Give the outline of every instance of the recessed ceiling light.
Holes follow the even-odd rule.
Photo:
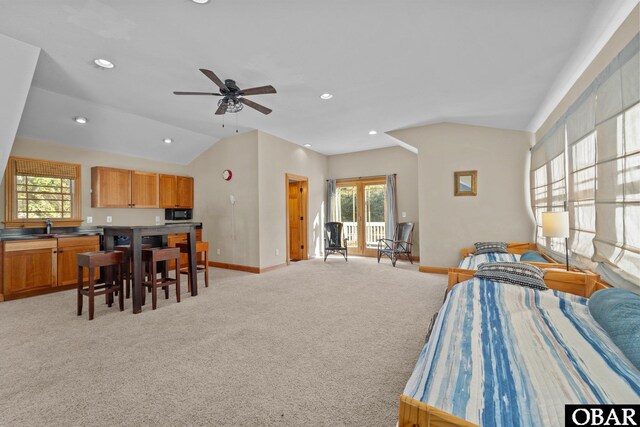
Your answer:
[[[330,99],[334,96],[333,95],[329,93],[325,93],[320,96],[321,99],[326,100]]]
[[[200,4],[205,4],[209,2],[209,0],[191,0],[195,3]]]
[[[100,67],[108,69],[111,69],[115,67],[115,65],[111,62],[105,59],[98,58],[94,60],[94,63]]]
[[[305,145],[304,143],[304,147],[311,147],[311,144],[306,143]]]
[[[77,116],[73,118],[74,121],[79,124],[86,124],[88,121],[87,117]]]
[[[173,142],[173,139],[169,138],[164,138],[163,141],[164,143],[169,144]]]
[[[369,135],[376,135],[377,133],[377,131],[375,130],[371,130],[370,132],[369,130]]]

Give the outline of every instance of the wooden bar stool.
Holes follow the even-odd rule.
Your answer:
[[[198,241],[196,243],[196,276],[198,272],[204,271],[205,279],[205,285],[207,288],[209,283],[208,256],[208,242]],[[176,247],[179,248],[181,253],[188,254],[189,250],[189,245],[186,243],[177,243]],[[188,282],[188,291],[191,292],[191,283],[189,271],[188,267],[180,269],[180,274],[187,274]],[[203,260],[200,259],[200,254],[203,253]]]
[[[78,274],[77,297],[77,314],[79,317],[82,313],[83,301],[83,296],[87,296],[89,300],[89,320],[92,320],[94,316],[94,299],[96,295],[105,295],[109,307],[111,307],[113,302],[113,294],[119,291],[118,298],[120,311],[124,311],[124,298],[122,274],[124,257],[122,252],[110,251],[108,252],[93,252],[81,253],[77,254]],[[110,268],[116,272],[110,276],[115,278],[115,284],[110,280],[102,284],[95,284],[94,268]],[[89,273],[88,280],[88,288],[84,288],[83,272],[83,268],[87,268]]]
[[[180,258],[180,250],[177,248],[151,248],[142,250],[142,258],[144,263],[148,264],[147,268],[150,275],[150,280],[142,281],[142,286],[149,288],[152,293],[152,307],[154,311],[157,306],[157,287],[164,287],[166,300],[169,298],[169,285],[176,284],[176,297],[178,304],[180,301],[180,276],[179,272]],[[167,276],[168,268],[164,268],[160,279],[157,278],[158,271],[157,266],[157,262],[165,262],[170,260],[175,260],[175,270],[176,278],[172,279]],[[142,292],[142,304],[145,304],[145,292]]]
[[[130,293],[132,278],[132,263],[130,249],[130,245],[118,245],[114,247],[115,251],[123,252],[124,256],[124,267],[123,278],[125,282],[126,286],[126,294],[125,296],[128,300],[130,297]],[[142,245],[142,250],[147,249],[153,246],[147,243]],[[143,278],[145,274],[143,270]]]

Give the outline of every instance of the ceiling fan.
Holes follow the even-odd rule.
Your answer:
[[[276,89],[270,85],[257,87],[246,89],[240,89],[232,79],[226,79],[223,83],[214,72],[206,69],[199,70],[219,87],[220,93],[206,92],[188,92],[174,91],[174,95],[205,95],[218,96],[222,97],[218,102],[218,108],[215,113],[217,115],[223,115],[228,112],[233,113],[239,112],[246,105],[264,114],[270,114],[272,110],[264,106],[254,102],[244,97],[248,95],[255,95],[276,93]]]

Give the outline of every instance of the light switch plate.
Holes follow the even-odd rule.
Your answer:
[[[217,255],[220,255],[221,251],[219,248],[216,250]]]
[[[89,217],[86,217],[86,222],[87,224],[91,224],[93,222],[93,218],[91,216],[87,216]]]
[[[112,216],[107,216],[106,218],[106,222],[109,224],[112,223]]]
[[[403,211],[402,214],[402,218],[406,218],[406,212]]]
[[[160,216],[155,216],[155,223],[156,225],[160,225]]]
[[[275,249],[275,255],[278,256],[279,254],[279,249]]]

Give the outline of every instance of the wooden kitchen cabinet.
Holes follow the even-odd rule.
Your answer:
[[[132,207],[137,208],[159,208],[158,197],[158,174],[149,172],[131,171],[131,199]]]
[[[62,289],[77,286],[77,253],[100,251],[100,236],[78,236],[55,239],[44,239],[5,241],[2,245],[2,283],[0,297],[7,300],[50,292],[58,288]],[[84,269],[84,280],[88,280],[88,269]],[[100,269],[96,269],[94,278],[99,279]]]
[[[161,208],[193,208],[193,197],[194,181],[192,177],[169,175],[161,174],[159,178],[160,186],[159,195]]]
[[[194,200],[193,196],[194,186],[194,179],[190,177],[177,176],[177,208],[193,208]]]
[[[187,243],[187,234],[170,234],[167,238],[167,247],[176,247],[178,243]],[[180,264],[181,268],[188,268],[188,254],[182,253],[180,255]],[[202,241],[202,229],[196,229],[196,241]],[[169,261],[169,269],[175,268],[175,261]]]
[[[76,285],[78,280],[77,265],[77,254],[87,252],[95,252],[100,250],[100,238],[97,236],[83,236],[62,238],[58,239],[57,268],[58,277],[57,286]],[[83,269],[83,280],[88,281],[88,269]],[[100,274],[100,269],[95,269],[93,277],[97,280]]]
[[[104,167],[93,167],[91,170],[91,206],[94,208],[128,208],[131,204],[131,174],[129,170]]]
[[[91,206],[94,208],[159,208],[158,198],[159,194],[158,179],[158,174],[153,172],[145,172],[105,167],[93,167],[91,170]]]
[[[25,294],[32,293],[57,286],[57,239],[39,239],[24,241],[6,241],[3,246],[3,261],[2,265],[3,293],[5,300]]]

